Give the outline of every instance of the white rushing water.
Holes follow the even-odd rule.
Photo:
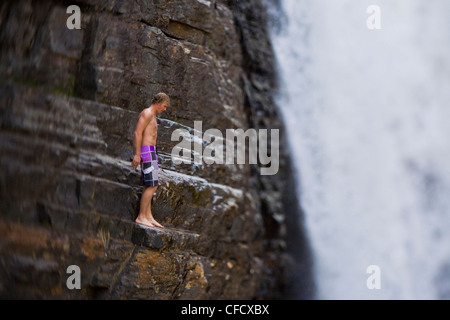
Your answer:
[[[315,279],[318,299],[450,299],[450,0],[280,0],[282,12],[275,12],[282,29],[272,29],[272,40],[277,60],[280,79],[280,92],[277,101],[287,126],[290,145],[299,180],[299,201],[305,212],[305,224],[313,251]],[[366,23],[371,14],[366,12],[369,5],[379,5],[381,29],[369,30]],[[379,266],[380,289],[369,289],[367,268],[372,265]],[[275,10],[271,3],[268,10]]]

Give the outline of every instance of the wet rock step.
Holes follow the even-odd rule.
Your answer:
[[[154,205],[155,215],[162,221],[178,228],[189,230],[200,234],[213,235],[220,238],[233,237],[238,240],[252,238],[256,236],[262,225],[259,215],[253,215],[252,206],[254,201],[250,194],[242,190],[219,184],[211,183],[204,179],[166,170],[161,175],[163,186],[156,192]],[[218,235],[217,230],[222,230]]]
[[[143,246],[154,250],[176,252],[189,252],[213,259],[222,259],[226,258],[244,263],[249,262],[253,259],[253,255],[262,255],[264,246],[262,241],[256,241],[251,243],[235,241],[234,239],[221,239],[176,229],[168,228],[153,228],[142,226],[136,224],[133,228],[131,241],[136,245]],[[252,255],[248,254],[252,251]]]
[[[235,239],[227,238],[221,239],[214,236],[203,235],[184,230],[167,227],[163,229],[146,227],[136,224],[134,220],[122,219],[90,210],[63,207],[50,203],[39,203],[37,207],[31,209],[27,213],[37,210],[36,219],[24,219],[20,216],[15,216],[15,219],[11,219],[11,223],[15,224],[18,219],[29,227],[34,226],[47,232],[61,233],[70,238],[81,235],[100,241],[105,249],[109,249],[113,242],[125,242],[153,250],[173,252],[188,252],[212,258],[220,259],[224,257],[237,260],[244,261],[248,259],[248,253],[261,254],[263,249],[262,242],[253,241],[252,243],[240,242]],[[22,205],[26,205],[26,201]]]
[[[41,217],[40,224],[55,230],[63,230],[68,234],[82,234],[101,239],[106,247],[111,240],[115,240],[126,241],[133,244],[146,247],[150,249],[173,251],[196,251],[196,247],[199,241],[200,235],[183,230],[179,230],[172,228],[151,228],[136,224],[134,220],[122,219],[90,210],[77,209],[73,208],[69,209],[49,203],[40,203],[41,209],[40,213]],[[48,220],[42,221],[43,216],[47,217]]]
[[[115,217],[92,210],[59,206],[52,203],[36,203],[25,200],[19,203],[20,209],[14,210],[14,214],[7,219],[12,224],[20,222],[30,227],[34,226],[41,229],[63,234],[68,237],[76,237],[82,235],[102,241],[104,247],[108,248],[113,241],[125,242],[154,250],[176,252],[187,252],[218,259],[225,256],[231,259],[236,259],[244,261],[248,258],[248,252],[255,254],[262,253],[263,245],[261,241],[246,242],[245,238],[241,237],[241,241],[229,237],[219,238],[216,233],[212,235],[198,234],[184,230],[168,227],[163,229],[146,227],[137,224],[132,220]]]
[[[199,234],[168,228],[167,227],[163,229],[143,226],[134,224],[133,228],[131,241],[135,244],[158,250],[175,251],[196,251],[196,247],[198,244],[200,238]]]
[[[50,203],[65,208],[65,212],[59,212],[65,215],[75,210],[84,210],[126,220],[133,221],[138,214],[140,197],[139,190],[130,186],[91,176],[78,174],[68,171],[45,171],[38,167],[31,168],[19,163],[5,165],[7,171],[2,178],[1,189],[2,211],[4,215],[25,220],[45,215],[46,205]],[[181,180],[178,174],[175,180],[170,172],[162,177],[163,185],[155,196],[155,200],[152,208],[156,219],[166,226],[177,228],[207,235],[214,235],[214,228],[220,225],[223,231],[215,236],[224,238],[234,236],[240,239],[255,236],[254,230],[262,223],[256,219],[253,223],[247,221],[247,212],[241,210],[246,207],[240,204],[244,199],[237,198],[242,194],[237,191],[223,186],[215,186],[201,180],[193,182],[198,185],[188,184],[187,180]]]
[[[135,171],[124,161],[82,150],[78,152],[59,144],[46,145],[41,139],[27,140],[13,133],[1,132],[0,137],[3,142],[0,146],[1,154],[9,156],[0,158],[1,166],[6,170],[1,182],[5,197],[2,206],[7,214],[18,215],[18,211],[26,218],[28,214],[35,216],[42,203],[51,203],[71,209],[89,210],[133,221],[137,215],[140,197],[142,190],[139,173]],[[182,174],[168,170],[162,170],[160,179],[161,185],[155,195],[154,207],[155,217],[165,225],[208,235],[213,228],[220,225],[224,226],[222,237],[234,236],[240,239],[247,236],[253,237],[255,228],[251,228],[246,217],[251,199],[248,194],[241,190],[219,184],[211,183],[205,179]],[[255,220],[252,224],[261,225],[261,221]],[[27,142],[26,149],[20,144]]]
[[[183,251],[195,251],[195,247],[199,240],[200,235],[190,232],[167,227],[163,229],[157,228],[151,228],[136,224],[134,220],[122,219],[90,210],[73,209],[69,209],[49,203],[47,204],[41,204],[49,221],[51,221],[51,228],[56,229],[64,230],[70,233],[81,233],[95,237],[99,237],[104,241],[106,246],[109,241],[113,239],[127,241],[136,245],[144,246],[156,250]]]

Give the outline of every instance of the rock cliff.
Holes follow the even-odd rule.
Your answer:
[[[272,51],[266,28],[265,10],[260,1],[140,0],[133,1],[107,0],[54,1],[6,0],[0,6],[0,119],[1,123],[0,142],[0,296],[13,298],[102,299],[257,299],[286,297],[293,272],[290,266],[305,258],[294,253],[290,248],[303,248],[305,243],[296,226],[301,213],[296,203],[288,153],[282,124],[273,100],[276,85]],[[170,138],[175,129],[184,129],[194,139],[194,121],[202,121],[202,131],[215,127],[222,132],[232,128],[281,129],[280,170],[276,176],[261,176],[257,165],[175,164],[170,154],[177,142]],[[148,105],[153,95],[161,90],[171,96],[171,106],[158,120],[158,144],[161,166],[161,184],[154,198],[153,210],[156,219],[167,227],[162,230],[137,227],[134,223],[142,190],[139,173],[131,168],[133,133],[139,112]],[[81,29],[67,29],[67,9],[73,3],[81,8]],[[81,289],[70,290],[66,285],[70,265],[79,266],[81,273]]]

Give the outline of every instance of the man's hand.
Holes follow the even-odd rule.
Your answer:
[[[140,164],[141,158],[139,155],[134,155],[134,157],[132,161],[132,165],[133,169],[136,169],[139,164]]]

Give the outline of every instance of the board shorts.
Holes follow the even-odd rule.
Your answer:
[[[155,146],[149,146],[141,146],[141,175],[143,184],[148,187],[157,186],[159,185],[158,182],[159,177],[158,176],[159,166],[158,157]]]

